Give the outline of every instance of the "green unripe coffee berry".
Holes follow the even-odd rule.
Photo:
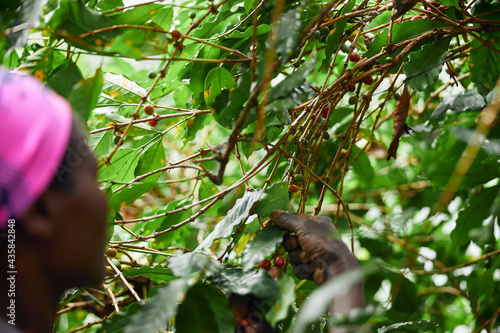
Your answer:
[[[113,248],[107,248],[105,251],[106,256],[111,257],[115,257],[117,253],[117,250]]]
[[[349,104],[352,105],[356,104],[358,100],[356,96],[351,96],[348,101]]]
[[[341,51],[345,53],[349,53],[350,49],[350,47],[346,44],[345,43],[341,45]]]
[[[188,15],[190,19],[195,19],[196,16],[196,12],[192,11],[188,13]]]
[[[299,183],[304,181],[304,177],[300,174],[296,174],[294,175],[294,179],[296,182],[300,182]]]
[[[156,78],[157,74],[156,72],[151,71],[148,73],[148,77],[151,79],[152,79]]]
[[[154,110],[155,110],[153,106],[151,105],[146,105],[145,107],[144,105],[144,110],[145,114],[150,116],[154,114]]]
[[[286,250],[284,246],[280,245],[277,249],[276,252],[278,255],[282,255],[285,254]]]

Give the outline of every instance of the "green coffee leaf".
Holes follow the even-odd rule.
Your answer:
[[[266,218],[270,216],[273,211],[278,210],[285,210],[285,211],[289,209],[289,201],[288,182],[282,182],[280,183],[276,183],[265,189],[263,194],[261,198],[255,207],[254,212],[261,217]]]
[[[411,88],[421,91],[425,90],[428,86],[433,86],[438,78],[444,64],[444,60],[452,37],[439,39],[429,44],[423,45],[421,51],[412,52],[409,57],[409,61],[404,65],[403,70],[404,74],[408,77],[414,77],[406,81]]]
[[[234,332],[234,327],[231,317],[223,314],[231,311],[227,298],[218,290],[212,286],[198,283],[187,292],[186,297],[178,309],[176,317],[176,332],[182,333],[187,332],[227,333]]]
[[[478,41],[477,39],[473,39],[471,46],[471,50],[469,58],[469,65],[471,76],[471,80],[475,83],[480,94],[484,97],[495,87],[499,77],[500,77],[500,55],[496,51],[484,46],[482,42]],[[500,42],[498,39],[498,34],[494,32],[485,32],[481,34],[481,38],[491,43],[492,46],[498,50],[500,47]]]
[[[214,240],[227,237],[231,235],[234,227],[242,223],[246,218],[250,216],[250,211],[253,207],[255,203],[259,201],[263,193],[262,189],[255,189],[257,190],[245,192],[244,196],[236,201],[235,205],[230,209],[226,217],[216,225],[214,229],[200,244],[195,250],[195,252],[199,252],[211,246]]]
[[[281,243],[284,231],[274,225],[268,225],[255,233],[256,235],[245,248],[243,255],[243,267],[246,272],[251,269],[261,261],[265,258],[269,256]]]
[[[208,106],[214,103],[216,97],[219,96],[222,90],[229,90],[235,86],[235,82],[230,72],[222,67],[211,69],[205,80],[204,86],[205,92],[205,100]]]
[[[451,240],[454,247],[460,246],[469,242],[470,240],[469,235],[469,231],[475,228],[478,228],[482,226],[482,222],[490,215],[490,210],[494,200],[497,196],[500,190],[500,186],[496,186],[486,189],[475,195],[470,200],[470,202],[466,208],[459,212],[455,228],[450,235]]]

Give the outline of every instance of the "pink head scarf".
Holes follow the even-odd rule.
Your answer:
[[[8,73],[0,69],[0,228],[6,227],[9,218],[19,218],[23,215],[46,189],[55,175],[65,152],[68,143],[72,125],[71,107],[64,99],[32,77]]]

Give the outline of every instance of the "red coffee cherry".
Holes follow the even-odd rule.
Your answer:
[[[297,185],[292,184],[292,185],[289,186],[289,192],[291,193],[295,193],[299,191],[299,189]]]
[[[181,34],[182,35],[178,30],[173,30],[171,33],[172,38],[175,42],[176,41],[180,38],[181,38]]]
[[[355,84],[351,84],[348,86],[348,90],[351,92],[354,92],[356,88]]]
[[[322,110],[321,115],[323,118],[326,118],[328,114],[328,107],[324,107]]]
[[[358,62],[360,59],[360,55],[356,52],[352,52],[349,57],[350,61],[354,62]]]
[[[274,267],[272,268],[268,271],[271,277],[274,278],[279,278],[282,274],[282,273],[281,269],[277,267]]]
[[[420,15],[416,15],[412,17],[411,20],[412,21],[417,19],[421,19],[424,18]]]
[[[281,257],[277,257],[274,262],[274,266],[279,268],[283,267],[285,262],[283,258]]]
[[[150,126],[155,127],[158,123],[159,121],[155,119],[151,119],[153,120],[149,120],[148,123]]]
[[[366,85],[371,85],[374,81],[373,77],[369,76],[368,76],[364,78],[363,81]]]
[[[259,264],[258,267],[259,268],[264,268],[262,269],[269,270],[271,267],[271,262],[267,259],[262,260]]]

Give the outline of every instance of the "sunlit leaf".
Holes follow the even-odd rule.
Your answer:
[[[230,72],[222,67],[218,67],[220,68],[215,68],[210,71],[205,79],[204,87],[205,91],[205,100],[207,105],[211,105],[215,100],[216,97],[224,90],[229,90],[235,86],[235,82]]]
[[[110,73],[104,73],[103,76],[104,82],[101,97],[98,104],[116,104],[116,102],[133,103],[139,103],[141,99],[147,95],[147,91],[137,83],[130,80],[122,75],[117,75]]]
[[[241,224],[250,214],[250,211],[254,205],[261,197],[263,193],[262,189],[257,189],[250,192],[245,192],[244,196],[236,201],[235,205],[229,210],[226,217],[216,225],[212,233],[205,238],[195,250],[198,252],[210,246],[214,240],[226,237],[232,234],[233,228],[237,225]]]

